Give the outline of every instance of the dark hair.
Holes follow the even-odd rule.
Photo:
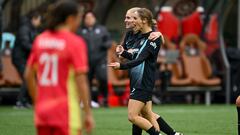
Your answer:
[[[30,10],[27,14],[27,18],[31,19],[36,18],[40,16],[41,16],[41,14],[39,10],[37,9],[32,9],[34,10]]]
[[[83,22],[85,19],[87,14],[90,13],[96,18],[96,13],[95,15],[94,11],[90,10],[88,10],[84,12],[83,17]]]
[[[154,22],[153,15],[151,11],[149,9],[145,8],[141,8],[137,10],[137,12],[139,16],[142,20],[146,19],[149,26],[152,27],[153,27],[155,23]]]
[[[48,12],[47,15],[47,29],[54,30],[55,30],[58,25],[64,23],[66,20],[68,16],[73,15],[77,15],[80,11],[80,7],[79,3],[75,2],[76,1],[63,0],[49,6]]]

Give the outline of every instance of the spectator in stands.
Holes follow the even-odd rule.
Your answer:
[[[16,37],[16,40],[15,45],[13,49],[12,56],[12,61],[19,73],[23,80],[24,69],[25,71],[26,62],[30,53],[34,39],[37,35],[39,33],[38,29],[41,24],[41,17],[40,13],[36,10],[34,11],[30,11],[28,15],[27,16],[22,18]],[[20,94],[19,92],[18,98],[16,103],[16,107],[19,108],[27,108],[31,107],[29,95],[28,95],[26,86],[24,80],[23,83],[20,89]]]
[[[108,98],[107,75],[107,66],[106,68],[107,62],[107,52],[110,47],[111,47],[112,43],[109,32],[108,31],[104,26],[97,24],[97,22],[95,14],[91,11],[88,11],[84,14],[83,19],[83,25],[79,31],[79,33],[85,40],[87,44],[88,49],[89,61],[89,80],[90,86],[92,93],[91,92],[92,98],[92,106],[94,107],[98,107],[99,105],[97,104],[98,98],[98,94],[94,93],[92,88],[93,84],[92,82],[95,76],[98,82],[98,91],[100,91],[103,97],[103,105],[106,106],[108,105],[107,96]]]

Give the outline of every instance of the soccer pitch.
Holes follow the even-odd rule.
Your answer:
[[[159,114],[173,127],[178,131],[182,132],[186,135],[237,135],[237,115],[235,106],[215,105],[211,106],[197,105],[160,105],[158,106],[154,106],[154,112]],[[95,118],[96,123],[96,127],[92,135],[131,135],[131,125],[127,118],[127,109],[125,106],[120,108],[102,108],[93,110]],[[33,124],[33,113],[31,109],[21,110],[17,110],[10,106],[0,106],[0,135],[35,135],[35,130]],[[144,131],[142,135],[147,135]]]

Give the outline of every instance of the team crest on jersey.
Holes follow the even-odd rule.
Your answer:
[[[143,45],[145,40],[141,40],[140,45]]]
[[[98,27],[95,31],[96,34],[100,34],[100,32],[101,32],[99,28]]]
[[[140,50],[137,48],[133,48],[135,49],[129,49],[128,52],[132,54],[134,54],[138,52]]]
[[[157,46],[155,42],[150,42],[150,45],[154,47],[155,50]]]
[[[87,32],[86,28],[85,30],[84,28],[82,31],[83,34],[86,34]]]

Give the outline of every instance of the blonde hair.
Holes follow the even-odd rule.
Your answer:
[[[142,8],[138,7],[134,7],[129,9],[128,8],[127,12],[133,13]]]
[[[149,9],[145,8],[140,8],[135,12],[137,12],[139,16],[142,20],[146,19],[149,26],[151,27],[155,26],[153,25],[156,24],[156,22],[153,18],[153,14],[152,13]]]

